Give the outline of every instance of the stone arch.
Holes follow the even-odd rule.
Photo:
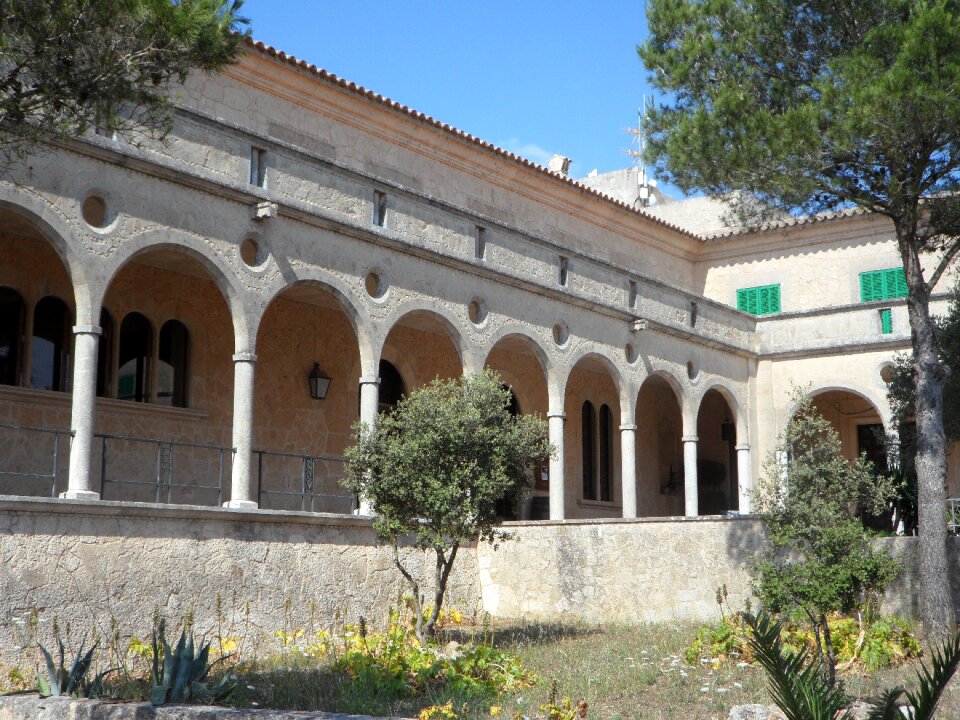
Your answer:
[[[846,393],[857,396],[872,406],[879,416],[886,431],[890,430],[891,413],[885,396],[878,396],[859,382],[845,380],[840,382],[828,382],[812,386],[805,390],[805,395],[814,398],[832,392]],[[784,422],[793,416],[797,408],[797,403],[791,400]]]
[[[436,322],[443,330],[452,343],[457,354],[458,359],[462,368],[470,350],[466,347],[465,336],[459,324],[459,320],[455,314],[443,306],[427,298],[417,298],[402,302],[395,306],[383,320],[381,325],[383,329],[379,339],[379,348],[381,352],[384,345],[392,332],[405,321],[417,316],[427,317]]]
[[[564,486],[566,508],[576,508],[574,517],[616,517],[621,515],[623,502],[621,440],[618,419],[622,418],[624,402],[632,402],[615,358],[603,349],[582,347],[569,359],[563,387],[563,407],[566,417],[564,428],[565,471]]]
[[[576,367],[584,360],[591,359],[604,366],[612,379],[617,391],[619,402],[622,408],[625,404],[632,403],[634,399],[621,368],[617,355],[605,347],[588,345],[577,348],[567,360],[566,366],[567,370],[565,382]]]
[[[515,323],[509,323],[499,328],[487,341],[483,350],[484,362],[489,358],[490,354],[501,341],[513,338],[520,340],[529,348],[541,367],[542,371],[546,374],[552,365],[548,353],[544,348],[540,339],[530,329]]]
[[[658,368],[644,376],[635,396],[636,449],[637,511],[638,516],[675,516],[684,514],[684,464],[682,440],[685,434],[685,400],[684,384],[667,368]]]
[[[250,352],[256,337],[255,313],[250,309],[250,303],[231,266],[199,236],[179,230],[166,228],[161,230],[152,230],[141,233],[125,241],[114,255],[94,296],[97,308],[102,304],[104,296],[121,270],[138,257],[150,252],[164,249],[182,253],[198,262],[206,271],[227,303],[234,327],[235,346],[238,352]]]
[[[736,389],[724,379],[717,378],[706,383],[698,394],[695,401],[697,414],[698,414],[704,398],[711,390],[716,391],[723,396],[734,416],[738,442],[748,442],[749,436],[749,428],[744,403],[741,403]]]
[[[100,317],[95,317],[90,281],[81,258],[84,251],[74,239],[77,234],[67,219],[54,207],[36,195],[19,188],[13,188],[4,183],[0,185],[3,191],[0,201],[0,213],[5,211],[17,216],[29,224],[51,247],[63,265],[73,287],[76,323],[80,325],[97,325]]]
[[[501,373],[505,382],[512,386],[512,390],[524,398],[524,412],[537,412],[543,415],[549,412],[550,392],[548,377],[549,362],[546,354],[533,335],[521,328],[514,326],[508,331],[500,330],[493,341],[488,343],[484,351],[484,367],[491,367]],[[512,367],[504,367],[512,363]]]
[[[362,312],[360,303],[351,286],[336,276],[319,268],[311,267],[298,274],[297,278],[277,288],[267,297],[254,322],[253,328],[258,334],[260,324],[264,316],[275,300],[294,288],[313,286],[333,297],[339,308],[346,316],[353,330],[360,353],[361,375],[376,376],[379,354],[375,351],[371,336],[369,318]]]

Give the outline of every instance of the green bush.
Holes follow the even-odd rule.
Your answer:
[[[522,665],[518,658],[506,652],[485,644],[462,646],[452,644],[445,649],[433,644],[424,644],[417,639],[413,624],[399,620],[399,614],[394,612],[385,633],[369,633],[364,625],[347,626],[331,650],[335,657],[334,669],[349,675],[354,683],[379,694],[385,691],[399,698],[438,689],[459,695],[474,696],[491,696],[533,684],[536,680]]]

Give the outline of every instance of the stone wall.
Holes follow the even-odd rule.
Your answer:
[[[46,643],[54,617],[78,639],[93,628],[102,636],[109,634],[111,619],[116,619],[122,632],[148,636],[155,610],[175,624],[191,609],[199,632],[209,631],[217,621],[217,599],[219,594],[225,635],[246,635],[247,641],[265,648],[275,646],[274,631],[285,628],[320,627],[367,617],[373,624],[384,617],[397,600],[400,578],[387,548],[377,547],[368,519],[263,511],[243,511],[155,505],[0,498],[0,664],[13,660],[3,654],[29,643],[29,620],[34,612],[39,617],[41,637]],[[475,552],[467,548],[459,556],[450,582],[451,602],[470,614],[477,609],[479,597]],[[404,555],[408,565],[430,585],[433,559],[411,550]]]
[[[274,511],[245,511],[157,505],[0,497],[0,663],[10,663],[20,647],[30,644],[30,617],[39,618],[40,639],[47,643],[54,618],[70,630],[75,641],[93,629],[102,636],[110,632],[111,619],[116,619],[123,634],[147,635],[155,610],[175,624],[190,609],[200,632],[210,631],[218,621],[218,595],[223,635],[245,636],[248,647],[275,648],[274,631],[285,628],[320,628],[366,617],[376,625],[396,602],[400,583],[389,550],[377,546],[368,519]],[[741,608],[749,593],[748,564],[766,542],[761,522],[755,518],[710,518],[509,523],[512,539],[493,547],[465,548],[457,558],[447,601],[470,615],[517,621],[608,622],[708,621],[717,619],[716,588],[726,584],[731,607]],[[908,568],[887,595],[884,610],[908,616],[917,614],[916,538],[881,539]],[[409,549],[403,555],[429,588],[432,558]],[[960,599],[960,572],[953,572],[955,594]],[[960,565],[957,541],[953,543],[953,567]]]
[[[748,564],[765,542],[762,525],[758,520],[716,518],[691,520],[673,519],[619,520],[555,523],[516,523],[509,528],[517,540],[505,544],[496,552],[483,545],[477,551],[484,610],[497,617],[516,617],[595,622],[646,622],[714,619],[719,616],[714,596],[718,586],[727,585],[732,607],[741,608],[749,590]]]

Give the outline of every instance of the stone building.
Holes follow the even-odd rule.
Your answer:
[[[750,511],[749,491],[789,414],[791,386],[806,385],[840,431],[846,452],[881,454],[874,431],[890,421],[884,379],[894,355],[909,348],[910,336],[892,227],[882,218],[859,212],[784,222],[755,233],[723,231],[716,206],[706,199],[642,209],[521,158],[259,43],[251,43],[242,61],[218,75],[195,74],[182,90],[173,130],[165,142],[132,143],[98,134],[49,146],[0,181],[0,492],[11,495],[351,513],[354,505],[337,484],[352,422],[371,421],[405,392],[432,379],[495,368],[514,392],[518,412],[545,415],[558,453],[540,473],[534,496],[504,511],[506,517],[565,519],[695,516]],[[950,495],[960,494],[957,463],[951,462]]]

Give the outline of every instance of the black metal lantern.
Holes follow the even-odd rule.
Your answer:
[[[327,395],[331,379],[321,368],[319,363],[314,363],[313,368],[309,376],[310,393],[312,398],[318,400],[324,400]]]

